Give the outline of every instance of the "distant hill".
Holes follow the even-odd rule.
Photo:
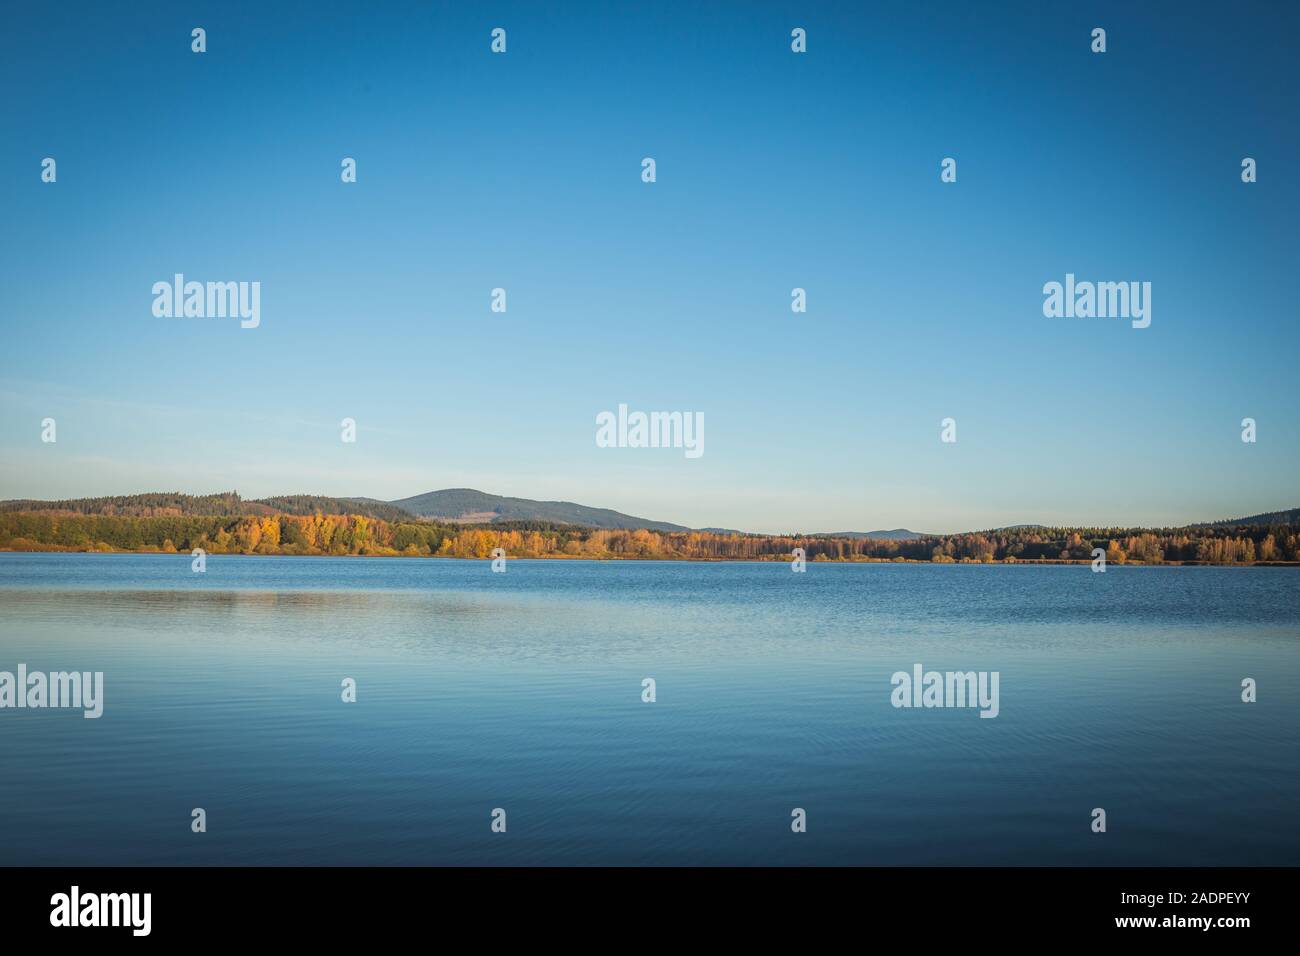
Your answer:
[[[527,521],[575,525],[605,529],[645,529],[657,531],[688,531],[685,526],[632,516],[608,509],[595,508],[567,501],[543,501],[494,495],[471,489],[443,489],[388,503],[415,515],[456,523],[493,523]]]
[[[1191,527],[1221,527],[1241,525],[1269,525],[1278,524],[1291,525],[1300,524],[1300,507],[1288,510],[1266,513],[1240,518],[1223,520],[1192,525]]]

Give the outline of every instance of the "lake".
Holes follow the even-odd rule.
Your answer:
[[[804,574],[783,563],[513,561],[499,574],[484,560],[209,556],[205,573],[193,573],[189,555],[0,554],[0,671],[103,671],[103,716],[88,720],[76,709],[0,709],[0,865],[242,864],[477,864],[1300,865],[1300,571],[1277,568],[1013,566],[809,564]],[[891,674],[924,670],[999,673],[998,714],[990,720],[971,707],[894,707]],[[191,832],[191,809],[206,810],[207,833]],[[1258,702],[1242,702],[1242,679],[1258,681]],[[1107,832],[1092,833],[1092,809],[1105,808]],[[343,678],[356,680],[356,703],[342,701]],[[492,832],[493,809],[506,810],[506,833]],[[806,811],[806,833],[792,832],[793,809]],[[655,701],[643,702],[643,679],[655,679]]]

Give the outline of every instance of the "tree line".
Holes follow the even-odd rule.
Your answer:
[[[354,514],[391,521],[415,520],[415,516],[397,506],[385,502],[304,494],[276,496],[260,499],[243,499],[236,490],[208,495],[191,495],[178,492],[162,492],[49,501],[26,499],[0,501],[0,512],[27,511],[71,512],[87,515],[111,515],[137,517],[160,517],[186,515],[208,516],[265,515],[287,514],[309,516],[319,512],[327,514]]]
[[[510,557],[564,557],[609,559],[790,560],[796,547],[811,561],[915,561],[937,563],[1090,562],[1099,547],[1111,564],[1207,563],[1226,564],[1300,562],[1300,537],[1292,524],[1212,525],[1175,529],[1027,528],[927,537],[901,541],[825,535],[767,535],[697,531],[675,532],[589,528],[532,521],[478,525],[450,525],[418,519],[392,521],[354,513],[193,515],[173,514],[141,516],[44,510],[0,512],[0,549],[14,551],[74,551],[189,552],[198,547],[212,554],[358,555],[488,558],[499,547]]]

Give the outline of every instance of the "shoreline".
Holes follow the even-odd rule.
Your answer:
[[[549,555],[505,556],[508,561],[554,561],[639,562],[706,564],[790,564],[792,559],[786,556],[729,558],[650,555],[640,556],[618,555],[597,556],[589,555],[548,554]],[[882,558],[852,557],[814,560],[808,564],[827,564],[935,566],[1090,566],[1090,559],[1045,559],[925,561],[907,558]],[[281,557],[306,558],[412,559],[483,562],[492,562],[492,557],[391,553],[363,553],[218,552],[207,551],[205,556],[262,558]],[[1108,565],[1108,570],[1113,567],[1157,568],[1164,567],[1277,568],[1300,568],[1300,561],[1266,561],[1223,563],[1199,561],[1168,561],[1156,562],[1126,561]],[[57,547],[22,549],[0,547],[0,554],[158,555],[191,558],[193,553],[187,551],[65,548]]]

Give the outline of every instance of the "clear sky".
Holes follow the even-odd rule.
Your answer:
[[[1298,6],[1273,3],[779,3],[153,3],[13,6],[0,33],[0,497],[71,497],[164,490],[403,497],[446,486],[583,502],[665,521],[763,531],[911,528],[934,533],[1017,523],[1172,524],[1300,506],[1300,390],[1297,378]],[[1043,317],[1043,285],[1070,271],[1083,280],[1152,282],[1152,322]],[[153,316],[151,286],[180,272],[195,280],[261,282],[261,323]],[[706,452],[596,447],[595,416],[618,407],[703,413]],[[341,158],[356,158],[358,182],[340,182]],[[957,159],[958,182],[940,183],[942,158]],[[357,420],[357,443],[340,442],[341,418]],[[1240,182],[1245,156],[1258,160],[1258,183]],[[492,28],[507,29],[507,53],[490,52]],[[792,28],[806,28],[808,53],[790,51]],[[489,310],[492,288],[507,289],[507,313]],[[1257,419],[1258,442],[1240,441],[1242,418]],[[206,28],[208,52],[191,53],[193,27]],[[790,311],[793,287],[807,289],[807,313]],[[57,159],[57,183],[41,182],[42,158]],[[957,420],[957,443],[939,441],[944,417]],[[1107,53],[1089,50],[1095,26],[1107,29]],[[44,417],[57,420],[57,443],[40,442]],[[657,183],[640,181],[645,156],[657,160]]]

